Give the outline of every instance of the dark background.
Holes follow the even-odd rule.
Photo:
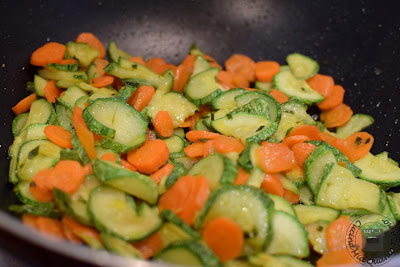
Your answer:
[[[400,18],[398,14],[400,5],[399,1],[294,1],[273,0],[269,1],[129,1],[0,1],[0,147],[0,206],[3,211],[13,199],[7,179],[8,168],[7,149],[12,142],[11,123],[14,116],[11,109],[21,98],[27,95],[26,82],[32,80],[35,69],[29,65],[30,53],[48,41],[64,43],[75,39],[80,32],[87,31],[93,32],[105,44],[113,40],[123,49],[133,55],[141,55],[147,57],[159,56],[176,65],[185,57],[191,44],[196,43],[204,52],[215,57],[221,64],[233,53],[243,53],[256,60],[276,60],[284,65],[286,55],[293,52],[299,52],[310,56],[320,63],[320,73],[333,75],[335,82],[346,88],[345,103],[351,106],[355,113],[371,114],[375,119],[375,124],[367,129],[375,138],[372,153],[388,151],[391,158],[400,161],[399,131],[400,69]],[[39,249],[7,233],[10,227],[18,229],[21,225],[16,220],[14,226],[4,226],[0,233],[0,266],[40,266],[52,263],[51,256],[44,257],[45,250]],[[25,251],[35,251],[22,257],[19,251],[23,246]],[[78,264],[62,259],[66,263]],[[0,212],[0,219],[6,215]]]

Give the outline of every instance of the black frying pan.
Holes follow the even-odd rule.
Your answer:
[[[336,82],[346,89],[345,102],[351,106],[356,113],[366,113],[374,116],[375,124],[367,130],[376,138],[372,153],[388,151],[395,160],[400,161],[399,131],[400,105],[400,20],[398,14],[399,1],[284,1],[280,0],[268,1],[217,1],[100,1],[1,1],[0,2],[0,99],[1,103],[0,168],[1,175],[0,182],[0,264],[14,262],[20,265],[78,265],[82,262],[118,265],[116,258],[67,244],[50,242],[24,228],[20,222],[7,211],[7,206],[15,200],[11,191],[12,187],[7,182],[8,163],[7,150],[12,141],[11,124],[14,115],[10,108],[28,93],[25,89],[26,82],[32,80],[35,69],[28,64],[31,52],[48,41],[66,42],[75,39],[80,32],[87,31],[94,32],[105,44],[113,40],[123,49],[135,55],[142,55],[146,57],[161,56],[169,62],[177,64],[183,59],[192,43],[196,43],[199,47],[222,63],[233,53],[244,53],[255,60],[272,59],[284,63],[286,55],[296,51],[311,56],[320,63],[321,73],[332,75]],[[75,259],[68,259],[51,252],[61,253]]]

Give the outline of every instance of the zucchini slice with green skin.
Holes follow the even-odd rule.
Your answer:
[[[369,153],[362,158],[353,163],[353,164],[362,170],[359,176],[360,178],[373,183],[387,187],[395,187],[400,185],[400,167],[396,166],[388,161],[378,157],[370,153]]]
[[[280,105],[281,111],[281,116],[278,127],[276,131],[272,137],[278,140],[278,141],[282,141],[287,135],[290,131],[298,126],[306,124],[312,125],[316,124],[315,120],[307,113],[307,106],[299,100],[290,100]]]
[[[203,105],[211,102],[214,98],[220,94],[223,90],[216,80],[216,77],[219,72],[219,68],[210,68],[195,75],[190,79],[185,88],[184,93],[187,98],[193,102],[197,106]]]
[[[275,121],[271,119],[269,108],[269,103],[265,100],[262,98],[257,98],[244,105],[237,108],[229,113],[227,113],[232,115],[236,113],[247,113],[256,115],[260,115],[268,118],[272,121]]]
[[[176,241],[181,240],[185,240],[189,239],[194,240],[200,240],[201,236],[189,226],[170,210],[163,210],[159,215],[165,222],[158,232],[163,242],[164,247]]]
[[[309,186],[305,185],[299,188],[299,192],[300,196],[299,202],[300,202],[305,205],[313,205],[314,203],[314,196],[310,189],[309,190]]]
[[[394,160],[391,158],[389,158],[389,153],[385,151],[383,152],[382,152],[376,155],[375,156],[387,161],[395,166],[399,167],[399,163]]]
[[[319,93],[310,87],[305,80],[300,80],[295,77],[290,71],[281,71],[274,76],[273,81],[273,87],[286,94],[287,96],[295,98],[303,102],[308,105],[318,104],[324,100],[324,96]]]
[[[292,54],[287,55],[286,60],[291,71],[296,78],[301,79],[306,79],[310,78],[316,74],[319,70],[319,64],[314,60],[307,56],[297,53],[292,53]]]
[[[75,85],[75,83],[70,81],[64,80],[58,80],[55,85],[57,86],[55,87],[67,89],[70,87]]]
[[[38,75],[35,75],[34,78],[33,83],[34,87],[34,91],[38,96],[45,97],[45,94],[44,89],[48,82],[49,81],[43,78]]]
[[[21,131],[22,131],[27,127],[32,124],[42,123],[51,124],[55,123],[57,119],[57,116],[52,105],[46,99],[42,98],[34,101],[31,106],[27,120],[25,125]]]
[[[256,162],[254,157],[254,153],[256,149],[260,147],[261,146],[257,143],[253,142],[248,142],[245,148],[240,155],[237,161],[240,166],[246,171],[249,172],[256,166]]]
[[[188,266],[199,266],[218,267],[222,267],[222,265],[218,258],[209,248],[202,244],[196,241],[190,240],[180,240],[172,243],[167,246],[154,256],[154,260],[163,262],[167,263],[178,264]]]
[[[77,86],[73,86],[69,88],[65,91],[65,92],[58,100],[62,105],[66,107],[72,112],[74,112],[73,111],[76,101],[82,97],[88,97],[89,95],[86,91]]]
[[[132,57],[132,56],[127,53],[123,51],[118,48],[115,42],[112,41],[108,43],[107,49],[107,53],[110,60],[117,63],[120,57],[126,59],[128,59]]]
[[[307,262],[291,256],[283,255],[271,255],[264,253],[260,253],[258,254],[253,256],[249,256],[249,261],[252,265],[245,265],[248,266],[259,266],[266,267],[270,266],[279,267],[312,267],[313,265]]]
[[[269,82],[262,82],[257,80],[256,82],[255,80],[254,88],[257,89],[264,91],[268,93],[273,90],[271,88],[271,83]]]
[[[190,75],[193,76],[197,74],[210,68],[211,68],[210,64],[206,59],[199,55],[197,55],[195,61],[192,74]]]
[[[68,64],[64,64],[50,63],[51,64],[47,64],[46,67],[48,69],[58,71],[78,71],[79,69],[79,64],[77,63]]]
[[[223,216],[235,221],[249,237],[245,239],[244,250],[248,252],[263,251],[268,245],[272,235],[271,226],[272,217],[274,213],[272,200],[268,196],[263,190],[251,186],[243,185],[227,185],[220,188],[213,192],[203,207],[194,225],[195,229],[203,228],[210,220]]]
[[[185,146],[185,144],[184,140],[180,137],[176,135],[171,135],[173,136],[163,139],[167,146],[170,154],[170,158],[172,158],[181,157],[186,155],[184,151],[183,150]]]
[[[214,190],[223,185],[228,185],[232,184],[234,180],[237,175],[237,169],[235,163],[225,156],[221,154],[211,154],[206,157],[202,159],[191,168],[187,173],[189,175],[195,175],[200,174],[208,179],[210,183],[210,190]]]
[[[45,202],[39,201],[30,193],[29,188],[30,185],[28,181],[20,181],[15,188],[16,194],[19,200],[24,204],[36,207],[42,207],[40,208],[51,210],[55,208],[55,206],[53,202]]]
[[[26,124],[29,115],[28,111],[27,113],[23,113],[14,118],[13,122],[12,123],[12,132],[14,136],[14,137],[18,136],[23,129]]]
[[[237,105],[235,101],[235,97],[242,94],[246,93],[247,91],[241,88],[236,88],[223,92],[212,100],[212,106],[216,109],[230,109],[232,110],[237,107]]]
[[[155,204],[157,202],[158,196],[157,184],[154,180],[147,176],[127,169],[120,166],[116,163],[109,161],[95,159],[92,164],[94,173],[99,180],[106,184],[136,197],[142,199],[151,204]]]
[[[129,99],[133,94],[139,87],[141,85],[137,84],[135,85],[126,85],[119,90],[117,96],[115,96],[125,102],[127,102]]]
[[[326,221],[331,222],[335,220],[340,216],[341,212],[338,210],[326,207],[319,206],[315,205],[293,205],[295,212],[296,210],[297,217],[302,224],[305,225],[317,222],[322,220]]]
[[[272,194],[267,194],[270,199],[274,202],[274,209],[280,211],[285,212],[295,217],[297,216],[293,205],[288,201],[284,198],[280,196]]]
[[[98,77],[100,77],[100,75],[96,68],[96,66],[93,61],[88,67],[86,71],[88,78],[88,80],[92,80]]]
[[[310,244],[314,251],[322,255],[328,251],[326,239],[326,228],[329,226],[330,222],[326,221],[320,221],[312,223],[305,225],[305,228],[308,234],[308,239]]]
[[[102,98],[94,101],[84,110],[83,117],[88,127],[93,133],[105,136],[102,140],[102,146],[117,151],[115,152],[124,153],[141,145],[146,139],[146,135],[147,123],[136,109],[121,100],[114,98]]]
[[[71,132],[71,141],[73,148],[73,149],[78,157],[80,162],[84,164],[82,165],[85,165],[91,162],[91,161],[86,151],[80,142],[77,136],[75,129],[74,128]]]
[[[297,186],[291,181],[286,177],[284,175],[276,174],[280,179],[281,182],[284,189],[288,190],[296,194],[299,194],[299,190]]]
[[[219,119],[217,119],[211,122],[211,126],[217,131],[222,134],[228,136],[232,136],[239,139],[244,143],[252,141],[258,143],[264,140],[273,134],[277,128],[277,122],[272,122],[264,116],[245,113],[236,113],[234,114],[229,114]]]
[[[138,259],[142,259],[142,255],[139,250],[138,250],[131,244],[121,239],[105,233],[101,233],[100,235],[101,239],[103,242],[105,247],[110,251],[118,255],[129,258]]]
[[[97,58],[97,57],[100,53],[98,50],[90,46],[86,43],[82,43],[68,42],[66,46],[66,50],[68,54],[75,58],[79,61],[79,65],[83,67],[87,67],[91,64],[93,60]]]
[[[50,208],[47,206],[42,206],[22,205],[9,205],[8,210],[20,215],[25,213],[34,215],[39,216],[49,217],[51,218],[60,219],[61,215],[54,207]]]
[[[376,213],[381,213],[384,208],[386,197],[385,192],[377,185],[354,177],[351,171],[334,163],[332,163],[325,169],[324,174],[315,197],[315,203],[321,206],[328,207],[340,210],[351,209],[366,209]]]
[[[397,193],[391,192],[387,194],[387,197],[390,208],[394,216],[397,220],[400,220],[400,193]]]
[[[347,123],[343,126],[339,127],[336,129],[336,133],[338,138],[344,139],[356,132],[358,132],[365,128],[366,128],[374,123],[374,120],[372,116],[364,114],[354,114]]]
[[[157,207],[152,208],[143,202],[137,209],[133,198],[119,190],[106,186],[101,185],[95,188],[91,191],[88,203],[88,211],[91,218],[97,228],[101,231],[123,239],[127,241],[139,241],[144,239],[158,230],[161,226],[162,222],[158,215],[158,211]]]
[[[34,177],[40,170],[47,169],[51,167],[59,160],[60,156],[60,152],[62,148],[56,145],[48,140],[32,140],[28,141],[21,145],[18,155],[18,159],[16,169],[16,173],[18,178],[23,181],[28,181]]]
[[[274,254],[283,255],[288,255],[303,258],[309,256],[309,247],[308,242],[307,233],[304,227],[298,220],[296,217],[292,216],[285,212],[279,211],[275,211],[273,215],[272,224],[272,228],[273,234],[272,239],[266,250],[267,253]]]
[[[81,71],[72,72],[66,71],[56,71],[45,69],[39,69],[37,73],[41,77],[48,80],[61,80],[69,82],[76,84],[82,82],[87,82],[88,80],[87,75],[85,72]]]
[[[57,121],[58,125],[65,129],[65,130],[70,131],[73,129],[72,116],[72,111],[57,101],[56,107]]]
[[[249,177],[245,184],[251,186],[258,188],[260,187],[265,177],[265,173],[262,169],[257,166],[255,166],[250,173]]]
[[[174,163],[174,167],[172,171],[166,179],[165,184],[166,189],[168,189],[182,176],[186,174],[187,170],[183,164],[179,162],[175,162],[177,163]]]

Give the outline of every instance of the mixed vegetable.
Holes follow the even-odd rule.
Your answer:
[[[10,206],[10,210],[20,214],[25,224],[71,242],[133,258],[191,265],[218,266],[310,266],[310,249],[322,256],[315,262],[317,266],[356,263],[346,249],[345,236],[355,217],[369,222],[366,227],[379,228],[382,215],[394,223],[400,219],[400,195],[389,190],[400,185],[400,170],[397,163],[386,152],[376,155],[369,153],[375,138],[362,130],[373,123],[372,116],[354,113],[343,101],[344,88],[335,84],[331,76],[320,74],[318,63],[305,55],[294,53],[287,56],[285,66],[273,61],[254,61],[245,55],[235,54],[225,62],[225,69],[194,45],[187,56],[177,67],[159,58],[152,58],[146,61],[141,56],[132,56],[121,50],[112,42],[107,46],[108,60],[102,43],[92,33],[81,33],[75,41],[65,44],[47,43],[32,54],[31,64],[40,68],[27,87],[32,93],[12,108],[17,115],[11,126],[15,139],[10,148],[10,166],[9,179],[21,204]],[[307,113],[307,108],[315,104],[320,110],[319,120]],[[354,239],[360,252],[362,248],[362,231],[358,231]]]

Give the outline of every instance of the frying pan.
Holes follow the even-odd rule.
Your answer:
[[[131,1],[4,1],[0,2],[0,101],[1,105],[0,122],[2,127],[0,131],[0,241],[0,265],[36,266],[49,265],[65,266],[90,264],[123,266],[129,263],[115,256],[68,244],[47,240],[27,229],[6,208],[15,201],[7,180],[8,165],[7,150],[13,139],[11,132],[11,123],[14,116],[10,108],[27,95],[26,82],[32,80],[35,68],[29,65],[30,53],[48,41],[66,42],[75,39],[80,32],[88,31],[93,32],[105,43],[113,40],[123,49],[132,54],[148,57],[159,56],[176,65],[184,58],[191,44],[195,43],[204,51],[222,63],[233,53],[244,53],[255,60],[270,59],[284,63],[286,54],[298,52],[311,56],[320,63],[321,73],[332,75],[337,83],[346,89],[345,102],[352,107],[355,113],[366,113],[374,116],[376,123],[367,130],[375,137],[372,153],[387,151],[394,160],[400,161],[400,148],[398,140],[400,129],[399,117],[400,81],[400,22],[397,1],[288,1],[277,0],[265,1],[258,0],[248,1],[165,1],[161,0]],[[389,262],[392,266],[400,265],[397,257]],[[136,261],[137,266],[151,266],[147,263]]]

